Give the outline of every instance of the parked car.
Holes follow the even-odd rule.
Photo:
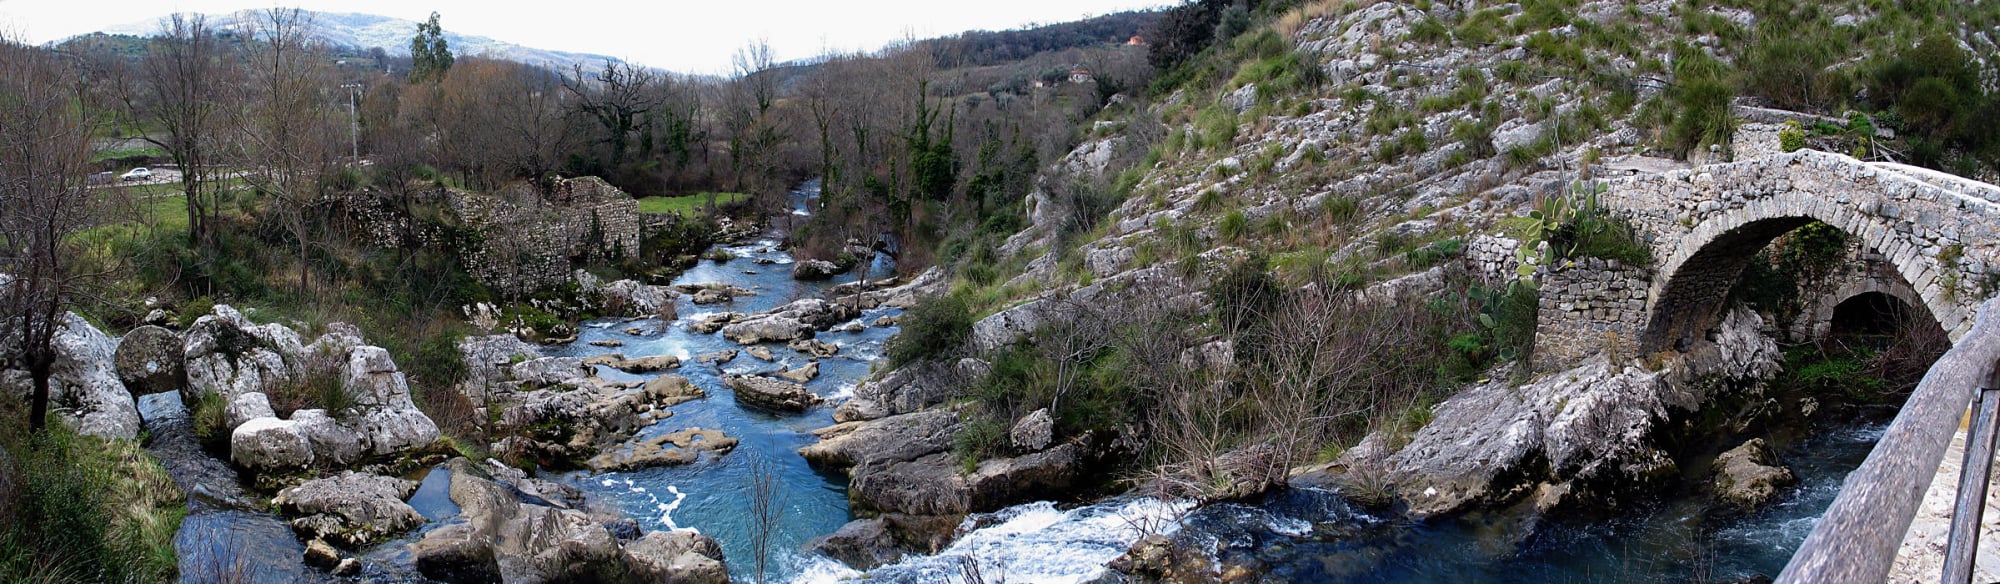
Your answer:
[[[119,180],[124,181],[137,181],[148,180],[152,178],[153,174],[150,169],[143,167],[137,167],[119,176]]]

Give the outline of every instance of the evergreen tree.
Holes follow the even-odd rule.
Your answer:
[[[419,24],[417,34],[411,41],[411,52],[413,63],[411,81],[428,80],[440,80],[453,65],[454,59],[447,42],[443,36],[439,22],[439,13],[433,12],[427,22]]]

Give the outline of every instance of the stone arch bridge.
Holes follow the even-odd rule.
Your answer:
[[[1542,325],[1537,340],[1537,368],[1560,367],[1612,345],[1639,354],[1686,348],[1716,325],[1731,289],[1754,254],[1780,236],[1817,220],[1845,232],[1860,248],[1850,257],[1857,263],[1866,258],[1872,266],[1853,266],[1851,281],[1836,283],[1835,292],[1848,295],[1876,292],[1919,304],[1956,342],[1971,329],[1978,305],[2000,293],[2000,187],[1915,167],[1865,162],[1841,155],[1804,150],[1745,161],[1615,179],[1598,199],[1605,208],[1628,219],[1652,251],[1653,266],[1637,267],[1596,260],[1543,273]],[[1847,297],[1828,298],[1827,308]]]
[[[1541,320],[1536,339],[1537,366],[1556,365],[1614,347],[1644,353],[1685,348],[1704,337],[1717,322],[1732,288],[1754,254],[1778,237],[1816,221],[1840,229],[1856,244],[1843,282],[1836,282],[1820,313],[1803,316],[1816,322],[1851,295],[1875,294],[1900,299],[1928,312],[1952,340],[1953,348],[1932,367],[1864,463],[1848,476],[1839,495],[1777,580],[1781,582],[1881,582],[1889,572],[1918,509],[1939,470],[1970,402],[1981,386],[2000,383],[1995,366],[2000,357],[2000,191],[1996,186],[1914,167],[1861,161],[1837,154],[1803,151],[1618,179],[1599,197],[1602,206],[1629,219],[1652,252],[1653,266],[1635,267],[1595,259],[1543,272]],[[1956,493],[1953,477],[1944,476],[1940,493]]]

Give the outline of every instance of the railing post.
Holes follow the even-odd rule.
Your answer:
[[[1996,447],[2000,445],[2000,363],[1989,374],[1987,381],[1973,397],[1972,411],[1953,516],[1950,529],[1942,579],[1945,584],[1967,584],[1971,582],[1989,483]]]

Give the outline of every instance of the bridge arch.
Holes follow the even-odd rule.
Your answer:
[[[1956,340],[1967,322],[1965,313],[1951,293],[1938,286],[1941,270],[1934,246],[1901,229],[1895,219],[1867,212],[1826,195],[1799,190],[1746,200],[1738,206],[1713,214],[1676,239],[1660,263],[1650,292],[1642,346],[1648,351],[1691,348],[1718,321],[1730,291],[1754,255],[1778,237],[1818,220],[1860,240],[1863,246],[1881,253],[1915,295],[1913,304],[1925,308]]]

